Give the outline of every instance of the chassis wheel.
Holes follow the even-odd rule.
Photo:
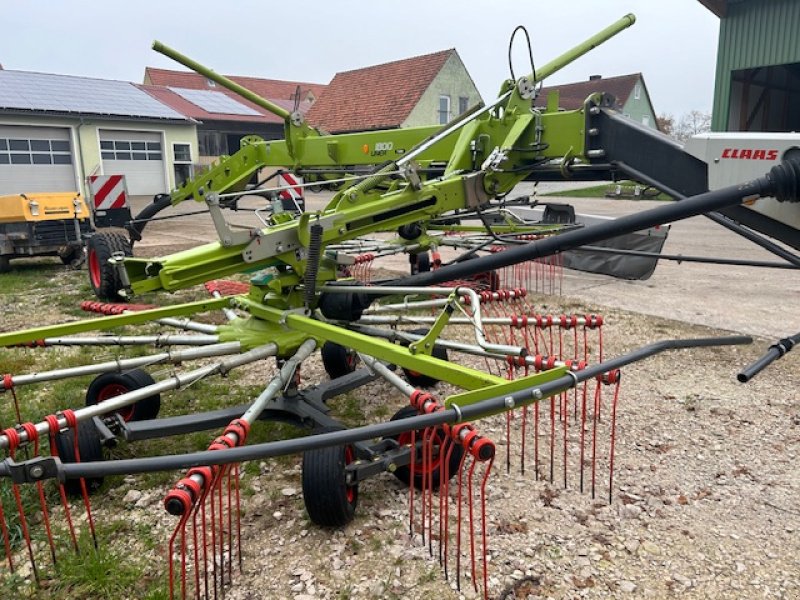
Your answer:
[[[500,287],[500,277],[496,270],[487,271],[468,277],[466,281],[474,282],[475,286],[482,290],[497,291]],[[480,258],[476,255],[471,255],[465,260],[472,260]]]
[[[446,447],[444,456],[440,451],[444,440],[442,430],[437,428],[433,434],[433,460],[423,468],[423,461],[419,451],[415,452],[414,479],[414,487],[420,490],[429,475],[435,487],[441,479],[441,468],[448,451]],[[450,452],[447,474],[449,480],[456,474],[460,465],[464,449],[459,445],[455,445]],[[420,415],[418,411],[412,406],[404,406],[391,417],[391,422]],[[394,472],[395,477],[407,485],[411,485],[411,468],[408,464],[397,468]],[[406,432],[394,437],[400,445],[410,445],[412,440],[412,432]],[[421,442],[423,438],[423,430],[416,430],[415,437],[415,442]]]
[[[336,343],[330,342],[325,342],[321,350],[321,355],[324,368],[331,379],[336,379],[355,371],[358,360],[357,353],[353,350]]]
[[[433,387],[439,380],[433,377],[409,369],[403,368],[403,371],[409,383],[418,388],[426,388]],[[447,350],[439,346],[435,346],[431,354],[435,358],[446,361],[448,360]],[[426,335],[429,329],[415,329],[410,332],[419,335]]]
[[[9,271],[10,269],[10,259],[8,256],[2,255],[4,256],[0,256],[0,273],[4,273]]]
[[[73,243],[75,244],[70,244],[61,248],[58,253],[60,259],[64,265],[74,268],[79,268],[84,259],[83,248],[80,243]]]
[[[86,421],[78,424],[78,446],[80,462],[95,462],[104,460],[100,438],[93,421]],[[55,439],[60,459],[63,463],[74,463],[78,462],[74,446],[74,430],[71,429],[58,434]],[[67,479],[64,484],[65,491],[72,496],[77,496],[81,495],[80,479]],[[92,493],[98,490],[104,481],[103,477],[85,478],[87,492]]]
[[[358,484],[347,485],[345,467],[355,460],[355,449],[349,445],[343,445],[310,450],[303,452],[302,473],[302,487],[305,506],[310,518],[315,524],[325,527],[342,527],[353,519],[358,498]],[[335,428],[327,427],[318,429],[315,433],[324,433],[338,430]]]
[[[430,271],[430,255],[427,251],[422,253],[409,255],[410,269],[411,275]]]
[[[86,405],[90,406],[128,392],[142,388],[155,383],[152,377],[143,370],[138,369],[123,373],[107,373],[99,375],[90,384],[86,394]],[[117,411],[125,422],[155,419],[159,413],[161,403],[160,394],[155,394]]]
[[[87,242],[87,258],[90,284],[96,296],[103,300],[118,301],[123,299],[118,292],[122,286],[115,268],[108,261],[114,254],[121,253],[125,256],[132,256],[131,245],[126,235],[116,231],[101,231],[92,235]]]

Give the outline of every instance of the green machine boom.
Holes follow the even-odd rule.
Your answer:
[[[478,433],[471,421],[533,405],[534,432],[538,437],[540,401],[549,398],[550,482],[560,461],[566,487],[568,463],[577,465],[580,485],[595,493],[595,466],[609,464],[608,490],[613,490],[615,419],[621,368],[662,351],[750,343],[744,336],[662,341],[611,359],[603,356],[603,343],[589,344],[588,332],[601,328],[601,315],[540,315],[522,300],[532,287],[475,290],[477,276],[539,265],[537,259],[666,223],[733,207],[763,197],[798,203],[800,166],[786,160],[759,179],[708,193],[703,176],[676,145],[614,114],[607,95],[591,94],[579,110],[560,111],[556,94],[540,109],[535,101],[543,80],[634,23],[628,14],[573,49],[523,77],[504,81],[494,102],[475,107],[445,125],[330,135],[309,125],[300,113],[285,110],[160,43],[153,48],[283,119],[284,140],[244,137],[239,151],[220,160],[158,202],[167,206],[190,200],[206,204],[219,240],[160,258],[133,258],[114,251],[110,262],[120,296],[130,297],[179,290],[206,283],[212,299],[158,306],[112,305],[108,316],[0,334],[0,346],[184,346],[188,348],[112,360],[2,377],[1,392],[10,390],[20,416],[15,387],[95,374],[82,408],[63,410],[0,432],[0,448],[10,455],[0,462],[0,483],[41,485],[45,478],[80,486],[89,517],[87,482],[114,475],[190,469],[165,496],[163,508],[180,519],[168,544],[170,597],[177,587],[209,597],[209,574],[215,589],[230,582],[234,515],[239,503],[237,463],[303,452],[303,496],[310,519],[318,525],[340,527],[353,519],[359,481],[389,471],[410,486],[411,537],[415,486],[428,510],[429,551],[435,528],[430,516],[435,503],[439,505],[439,541],[444,537],[445,574],[447,567],[449,481],[457,471],[458,540],[461,534],[462,487],[466,484],[473,585],[477,580],[475,543],[479,521],[483,526],[480,556],[486,557],[485,485],[495,457],[494,442]],[[521,181],[606,176],[620,172],[670,191],[681,201],[599,224],[559,231],[552,224],[536,229],[532,220],[498,225],[486,220],[486,212],[506,209],[506,197]],[[371,282],[352,266],[374,234],[396,233],[401,239],[386,253],[434,248],[443,221],[465,215],[481,217],[482,235],[455,240],[454,247],[470,247],[449,265],[389,281]],[[232,226],[224,216],[229,200],[276,190],[250,189],[249,182],[263,168],[288,168],[312,182],[332,185],[335,193],[323,210],[298,214],[274,210],[259,227]],[[268,358],[278,365],[263,391],[248,404],[157,419],[160,395]],[[348,428],[334,417],[325,402],[380,378],[410,402],[385,422]],[[228,424],[206,451],[104,460],[101,446],[217,429]],[[247,444],[250,425],[260,419],[275,419],[316,431],[313,436]],[[297,369],[318,347],[329,381],[301,388]],[[14,461],[15,451],[47,435],[59,454]],[[142,368],[202,359],[193,370],[172,370],[158,382]],[[126,328],[139,325],[180,328],[179,334],[130,335]],[[441,335],[449,325],[471,328],[475,341]],[[440,402],[427,389],[439,381],[458,387]],[[211,504],[211,572],[207,558],[205,506]],[[596,458],[598,428],[609,438],[607,458]],[[193,315],[221,311],[214,323],[195,321]],[[215,280],[246,273],[250,283]],[[600,401],[603,386],[614,393],[610,406]],[[487,560],[483,560],[483,597],[488,597]],[[550,328],[550,346],[537,344],[544,328]],[[546,233],[541,239],[518,239],[517,233]],[[6,560],[13,570],[12,551],[6,534]],[[326,348],[335,355],[335,369],[326,364]],[[480,500],[481,518],[473,520],[473,503]],[[110,335],[78,337],[90,331],[114,331]],[[194,578],[187,577],[186,564],[194,557]],[[771,355],[747,373],[756,372],[776,357]],[[198,510],[204,531],[200,542],[197,535]],[[34,547],[26,540],[30,561],[34,565]],[[473,478],[476,466],[483,472],[482,483]],[[439,502],[431,500],[434,486],[439,485]],[[17,494],[19,521],[26,520]],[[491,303],[509,302],[493,313]],[[557,347],[551,327],[560,327]],[[223,516],[228,516],[226,552]],[[488,255],[469,261],[479,249]],[[403,301],[374,301],[393,296]],[[355,368],[359,355],[366,368]],[[404,379],[390,365],[404,369]]]
[[[633,15],[627,15],[573,49],[517,81],[507,80],[502,84],[498,98],[488,106],[475,108],[442,127],[422,127],[326,136],[308,125],[299,113],[291,113],[158,42],[153,48],[284,119],[285,140],[269,142],[253,136],[243,139],[241,150],[172,193],[173,204],[188,199],[207,202],[215,219],[221,241],[157,260],[126,259],[123,280],[135,294],[160,290],[172,291],[246,270],[288,266],[288,273],[281,276],[281,291],[290,288],[303,279],[307,286],[334,280],[336,269],[325,257],[325,245],[428,220],[449,211],[485,206],[491,199],[506,194],[540,165],[556,163],[565,171],[576,158],[586,160],[586,110],[557,111],[557,101],[541,112],[533,107],[537,86],[542,80],[636,22]],[[342,188],[324,210],[258,230],[235,232],[226,227],[219,211],[219,194],[243,189],[254,172],[266,166],[323,170],[344,165],[354,168],[379,165],[369,176]],[[428,178],[425,169],[435,164],[446,165],[441,177]],[[322,258],[313,266],[314,284],[305,277],[309,269],[308,254]],[[392,147],[392,157],[373,149],[377,147]]]

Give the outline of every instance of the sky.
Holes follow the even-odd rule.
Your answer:
[[[637,24],[545,80],[545,86],[580,81],[596,73],[607,77],[642,72],[656,113],[679,116],[693,110],[711,112],[719,25],[719,19],[695,0],[570,0],[558,2],[535,0],[427,0],[311,0],[277,3],[266,0],[167,1],[59,0],[44,1],[0,0],[0,64],[7,69],[56,73],[142,82],[145,66],[180,69],[184,68],[150,49],[155,38],[222,74],[327,83],[337,72],[456,47],[485,101],[495,98],[501,82],[508,78],[508,40],[516,25],[524,25],[530,34],[535,64],[544,65],[630,11],[637,16]],[[517,35],[513,51],[516,75],[530,71],[524,36]]]

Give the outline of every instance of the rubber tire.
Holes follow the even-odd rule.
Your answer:
[[[124,393],[142,388],[155,383],[154,379],[146,372],[140,369],[136,369],[123,373],[105,373],[98,376],[91,382],[87,390],[85,401],[86,406],[94,405],[101,401]],[[160,394],[154,394],[131,405],[127,411],[120,411],[120,415],[125,422],[149,420],[154,419],[158,416],[161,404]],[[116,394],[108,388],[118,388]]]
[[[8,256],[2,255],[4,256],[0,256],[0,273],[5,273],[9,271],[10,271],[10,259]]]
[[[78,424],[78,442],[80,457],[80,462],[95,462],[104,460],[101,441],[98,433],[92,421],[86,421]],[[56,445],[61,462],[71,464],[77,462],[74,450],[74,430],[70,429],[57,434],[55,439]],[[65,492],[73,497],[81,496],[82,492],[79,479],[67,479],[64,483]],[[91,494],[95,492],[103,485],[104,477],[85,478],[87,492]]]
[[[440,380],[420,373],[403,368],[403,371],[408,382],[412,385],[418,388],[429,388],[435,386]],[[435,346],[431,354],[434,357],[444,361],[449,361],[447,350],[439,346]],[[426,335],[429,330],[424,328],[420,329],[415,329],[410,332],[419,335]]]
[[[467,279],[468,281],[481,282],[488,286],[488,291],[497,291],[500,287],[500,277],[496,270],[486,271],[472,276]],[[474,260],[479,258],[478,256],[473,254],[466,258],[464,262],[470,260]]]
[[[448,470],[448,479],[452,479],[456,474],[461,463],[462,457],[464,451],[462,445],[455,445],[452,450]],[[413,406],[407,405],[398,410],[391,418],[390,421],[395,421],[416,416],[420,414]],[[395,477],[409,487],[411,480],[411,469],[409,465],[404,465],[397,468],[393,473]],[[414,485],[416,489],[422,489],[425,475],[420,470],[415,468],[414,475]],[[432,480],[435,487],[440,479],[440,467],[438,466],[432,470]],[[423,430],[416,430],[416,441],[422,441]],[[403,434],[396,436],[392,436],[395,440],[400,441]],[[403,443],[410,443],[410,438],[407,442],[403,440]]]
[[[429,252],[421,252],[423,253],[409,255],[410,269],[411,276],[416,274],[430,271],[431,263]]]
[[[90,284],[95,294],[99,299],[109,301],[121,301],[125,299],[118,293],[122,286],[117,271],[107,262],[113,255],[120,252],[127,256],[132,256],[131,244],[127,236],[117,231],[100,231],[92,235],[87,242],[87,260]]]
[[[328,341],[324,343],[321,352],[321,356],[324,368],[331,379],[336,379],[355,371],[358,360],[357,355],[353,350],[336,343]]]
[[[348,487],[345,482],[345,467],[355,456],[352,446],[341,445],[304,451],[302,461],[302,486],[304,503],[311,521],[320,527],[343,527],[353,520],[358,499],[358,484]],[[315,430],[315,434],[325,433],[341,429],[333,427],[324,427]]]

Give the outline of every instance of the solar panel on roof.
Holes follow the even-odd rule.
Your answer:
[[[169,89],[183,98],[199,107],[207,112],[217,114],[226,114],[248,116],[262,116],[260,113],[221,92],[213,91],[170,87]]]
[[[185,120],[184,116],[154,98],[129,82],[92,79],[62,75],[0,70],[0,109],[15,109],[105,115],[142,117]]]

